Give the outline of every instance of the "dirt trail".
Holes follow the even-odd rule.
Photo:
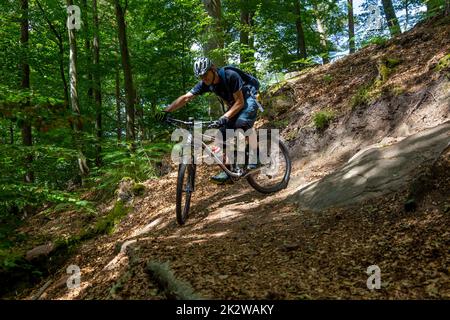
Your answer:
[[[291,199],[301,207],[305,207],[318,211],[331,207],[335,207],[363,202],[366,199],[394,192],[404,185],[408,184],[414,177],[414,171],[435,161],[440,155],[442,151],[450,145],[450,120],[442,125],[420,132],[390,146],[386,147],[379,146],[370,148],[353,156],[345,166],[337,170],[332,174],[298,191]]]
[[[164,299],[155,282],[151,281],[145,270],[148,261],[168,262],[176,277],[189,283],[200,297],[215,299],[281,299],[354,298],[373,299],[450,298],[450,261],[448,249],[450,242],[450,197],[450,152],[444,152],[436,163],[437,176],[414,212],[405,212],[404,207],[409,191],[405,179],[386,194],[366,192],[354,207],[342,206],[350,203],[337,194],[330,196],[330,188],[343,182],[355,164],[379,167],[380,155],[393,150],[403,150],[408,158],[420,152],[417,162],[398,162],[388,170],[371,170],[370,176],[356,174],[351,177],[363,179],[362,185],[375,181],[380,191],[387,184],[386,175],[407,166],[409,178],[425,160],[436,159],[448,143],[450,105],[450,84],[444,72],[436,72],[435,66],[450,50],[450,23],[421,26],[380,47],[369,47],[335,63],[317,68],[293,80],[272,95],[290,99],[284,104],[278,101],[274,110],[276,119],[289,121],[283,126],[282,135],[288,142],[294,162],[289,187],[281,192],[268,196],[257,193],[245,181],[229,186],[215,186],[208,181],[215,169],[205,166],[198,169],[197,188],[192,200],[191,214],[185,226],[178,227],[175,217],[175,203],[176,169],[161,178],[147,181],[145,196],[134,199],[132,212],[121,222],[113,235],[107,235],[85,242],[67,265],[78,265],[81,269],[82,281],[79,289],[68,290],[66,286],[67,275],[64,268],[51,278],[52,283],[42,295],[41,299]],[[356,108],[348,108],[348,102],[360,86],[376,76],[377,62],[381,56],[402,55],[402,63],[379,90],[389,92]],[[337,116],[326,131],[320,133],[310,125],[313,114],[325,106],[334,106]],[[369,291],[366,286],[368,266],[377,264],[382,270],[382,290]],[[355,191],[355,181],[349,179],[339,190]],[[22,297],[30,298],[50,279],[47,279]],[[426,136],[431,133],[436,139],[434,145]],[[275,123],[269,118],[262,125]]]
[[[286,202],[286,197],[302,188],[301,181],[310,179],[305,171],[302,179],[295,179],[284,192],[269,196],[259,194],[243,181],[231,186],[215,186],[207,180],[213,172],[210,167],[200,167],[198,179],[198,189],[193,198],[192,214],[184,227],[176,226],[174,210],[176,171],[159,180],[146,182],[149,191],[144,198],[135,200],[133,213],[124,220],[115,234],[86,243],[70,264],[80,265],[83,278],[80,289],[69,290],[64,286],[67,276],[63,270],[41,297],[47,299],[164,299],[156,284],[149,280],[145,267],[148,261],[168,262],[176,277],[188,282],[201,297],[216,299],[297,299],[330,298],[388,298],[450,297],[441,288],[450,284],[448,280],[443,281],[448,261],[441,246],[450,240],[450,233],[442,231],[449,225],[449,217],[440,211],[423,214],[420,218],[398,216],[403,210],[402,194],[392,194],[387,197],[363,204],[357,209],[341,209],[323,210],[318,214]],[[397,281],[399,267],[392,268],[386,261],[384,266],[387,271],[386,290],[371,292],[365,287],[365,269],[372,264],[382,264],[386,258],[378,256],[380,245],[389,247],[386,252],[393,255],[391,263],[398,265],[403,258],[424,269],[431,268],[430,263],[439,264],[439,260],[433,256],[424,263],[413,260],[412,252],[414,241],[432,241],[438,236],[442,237],[438,246],[426,245],[424,250],[443,259],[441,273],[430,277],[433,282],[405,274]],[[388,238],[406,242],[406,248],[396,252]],[[417,286],[407,292],[401,289],[415,279],[421,279]],[[449,123],[429,132],[445,132],[448,140]],[[422,233],[420,240],[404,232],[414,227],[414,234]],[[385,226],[383,231],[377,229],[377,221]],[[441,152],[443,148],[434,148],[434,154]],[[429,228],[435,228],[434,235],[430,234]],[[424,218],[429,222],[423,226]]]

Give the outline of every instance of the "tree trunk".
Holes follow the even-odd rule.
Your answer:
[[[14,144],[14,128],[12,123],[10,123],[9,131],[10,133],[10,143],[11,145]]]
[[[356,50],[355,45],[355,30],[354,21],[353,4],[353,0],[347,0],[348,10],[348,23],[349,43],[349,52],[353,54]]]
[[[429,17],[434,16],[438,14],[440,10],[440,5],[444,2],[441,0],[428,0],[426,3],[427,12],[427,16]],[[446,1],[447,3],[447,0]]]
[[[21,36],[20,41],[23,48],[24,55],[25,55],[22,59],[21,70],[22,68],[21,88],[25,90],[30,90],[30,67],[28,63],[28,42],[29,38],[28,7],[28,0],[21,0],[21,9],[22,13],[21,22]],[[24,146],[32,146],[32,129],[28,119],[26,117],[21,128],[22,138],[22,142]],[[24,177],[24,181],[30,183],[34,181],[34,174],[30,168],[33,162],[33,158],[31,154],[26,156],[25,162],[27,169]],[[24,107],[26,108],[29,107],[29,102],[27,102]],[[25,110],[25,116],[27,113]]]
[[[126,120],[126,138],[129,143],[130,141],[134,150],[135,136],[135,92],[133,82],[132,72],[127,41],[126,31],[125,16],[125,11],[120,4],[119,0],[115,0],[115,7],[116,15],[118,26],[118,35],[120,47],[122,62],[123,73],[124,75],[125,92],[127,100],[126,105],[126,112],[127,116]]]
[[[408,30],[409,20],[409,1],[407,0],[405,0],[405,25],[404,29],[405,31]]]
[[[182,49],[180,57],[181,59],[180,69],[182,92],[186,92],[187,90],[186,86],[187,82],[187,76],[185,70],[185,61],[187,45],[189,43],[189,39],[186,38],[188,38],[184,32],[185,29],[186,31],[186,24],[187,22],[185,18],[185,17],[184,13],[181,17],[182,21],[182,29],[183,31],[181,35],[182,43]]]
[[[301,11],[300,0],[294,0],[294,7],[296,18],[297,43],[297,58],[300,59],[306,59],[307,57],[305,38],[302,21],[301,16]]]
[[[99,168],[102,164],[101,152],[102,132],[102,107],[101,84],[100,71],[99,67],[100,59],[100,47],[99,30],[99,26],[97,6],[97,0],[93,0],[93,29],[94,33],[93,38],[93,68],[94,72],[93,77],[94,82],[93,91],[93,95],[95,103],[96,117],[96,134],[97,138],[96,153],[96,164]]]
[[[392,37],[397,35],[401,33],[401,29],[398,20],[396,16],[395,10],[393,6],[392,0],[382,0],[383,8],[388,25],[390,33]]]
[[[251,28],[253,24],[253,16],[254,14],[248,4],[248,1],[244,0],[241,3],[241,8],[240,19],[241,23],[240,40],[241,49],[240,52],[240,64],[247,63],[251,63],[252,65],[248,67],[254,71],[255,71],[255,66],[252,62],[254,59],[254,55],[253,51],[254,47],[253,40],[253,36],[251,36]]]
[[[70,53],[69,58],[70,99],[72,111],[75,115],[75,122],[73,130],[74,130],[74,143],[78,153],[78,163],[81,176],[85,176],[89,173],[89,169],[87,165],[86,158],[82,151],[82,143],[80,140],[80,131],[82,131],[83,124],[82,123],[77,90],[77,49],[75,29],[68,28]],[[67,4],[68,6],[72,5],[72,0],[67,0]]]
[[[62,40],[62,38],[60,44],[58,44],[59,48],[59,62],[60,76],[63,83],[64,97],[64,104],[67,109],[69,109],[70,108],[69,103],[69,91],[65,73],[64,66],[64,50]]]
[[[318,2],[314,2],[312,3],[316,21],[316,24],[318,32],[320,38],[320,42],[322,50],[322,56],[323,64],[326,64],[330,62],[329,55],[329,47],[327,37],[327,33],[321,17],[320,12],[324,12],[323,3]]]
[[[204,55],[211,58],[215,65],[220,66],[225,65],[226,61],[224,53],[224,38],[222,24],[222,11],[221,0],[202,0],[202,2],[208,15],[213,19],[212,25],[207,28],[205,32],[207,36],[207,43],[203,46]],[[215,97],[210,96],[206,99],[208,99],[209,110],[213,110],[214,115],[220,116],[222,113]]]
[[[49,26],[50,30],[52,31],[56,38],[56,42],[58,46],[59,50],[59,64],[60,76],[63,83],[64,97],[64,104],[66,108],[70,108],[69,101],[69,93],[64,67],[64,48],[62,36],[57,30],[46,14],[45,11],[42,6],[38,0],[36,0],[36,2],[46,21]]]
[[[84,38],[86,54],[85,53],[86,59],[87,72],[88,84],[88,90],[87,94],[89,103],[92,103],[94,94],[93,93],[93,83],[92,66],[92,61],[93,53],[91,53],[91,44],[89,32],[89,22],[87,13],[88,11],[87,0],[82,0],[82,4],[84,12],[83,26],[84,34]]]
[[[225,64],[225,59],[223,51],[224,47],[224,43],[222,25],[222,19],[221,0],[202,0],[203,3],[208,14],[214,21],[214,23],[210,30],[206,31],[208,35],[213,35],[209,38],[205,48],[205,55],[211,56],[216,65],[221,66]],[[212,52],[216,50],[220,51],[215,54],[211,55],[211,51]]]
[[[447,17],[450,13],[450,0],[446,0],[445,5],[445,14]]]
[[[116,103],[117,123],[117,134],[118,144],[120,144],[122,139],[122,135],[121,114],[121,107],[120,86],[120,74],[119,67],[118,64],[116,70],[115,89]]]
[[[135,90],[135,102],[136,100],[135,112],[136,130],[137,128],[136,137],[138,141],[143,139],[144,135],[144,125],[143,120],[144,114],[142,105],[138,102],[140,101],[138,94]]]
[[[254,45],[255,38],[253,34],[252,28],[254,23],[253,18],[255,14],[255,10],[253,7],[252,1],[248,0],[241,0],[241,29],[239,38],[240,38],[241,49],[240,56],[240,64],[245,63],[247,68],[254,73],[256,72],[255,61],[255,43]]]

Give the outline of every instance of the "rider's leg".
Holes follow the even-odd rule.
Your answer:
[[[221,128],[219,133],[221,136],[218,141],[221,146],[223,154],[223,158],[222,160],[228,170],[232,171],[232,165],[231,165],[229,157],[227,157],[227,150],[225,142],[226,142],[226,129],[230,129],[234,127],[234,121],[230,120],[229,124],[224,128]],[[228,183],[232,183],[231,179],[225,171],[222,171],[217,174],[211,177],[211,179],[214,183],[221,184]]]
[[[226,127],[221,129],[223,139],[226,140],[226,129],[241,129],[245,132],[247,130],[252,128],[256,120],[257,112],[259,107],[256,100],[254,92],[256,92],[256,88],[245,88],[244,92],[245,100],[244,108],[239,112],[237,116],[233,117],[228,123]],[[230,177],[223,171],[211,179],[215,182],[220,183],[230,182]],[[250,146],[255,155],[257,148],[257,144],[253,142]],[[223,153],[226,154],[226,148],[224,143]],[[234,160],[232,159],[226,159],[229,160]]]
[[[253,94],[246,94],[245,104],[245,108],[239,115],[236,121],[235,126],[236,130],[238,128],[243,129],[247,136],[248,136],[249,154],[250,155],[248,164],[246,169],[254,169],[258,166],[257,151],[257,146],[256,131],[251,134],[248,130],[252,129],[253,125],[256,120],[257,113],[259,106]]]

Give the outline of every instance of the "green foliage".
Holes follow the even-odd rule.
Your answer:
[[[362,47],[365,47],[371,45],[377,45],[384,46],[387,42],[389,39],[388,37],[384,36],[375,36],[367,40],[362,43]]]
[[[29,265],[24,258],[24,253],[21,247],[27,239],[27,235],[16,232],[16,228],[21,225],[21,221],[16,215],[9,212],[2,211],[0,214],[0,278],[3,276],[2,273],[8,273],[18,268],[22,268],[29,269]]]
[[[327,74],[323,76],[323,80],[326,84],[330,84],[333,80],[334,79],[332,75],[328,74]]]
[[[378,77],[375,82],[375,86],[379,86],[386,82],[390,75],[394,72],[396,67],[402,62],[400,59],[389,57],[384,57],[382,58],[381,58],[377,65],[378,69]]]
[[[130,208],[126,206],[122,201],[117,201],[114,206],[112,210],[103,218],[98,221],[93,228],[83,234],[81,238],[85,238],[89,235],[96,235],[109,234],[113,232],[115,227],[121,220],[124,217],[128,214]]]
[[[9,272],[7,271],[13,270],[18,267],[24,267],[28,266],[28,265],[24,259],[22,253],[16,251],[5,249],[0,249],[0,275],[4,272]]]
[[[331,121],[335,118],[335,114],[332,111],[326,110],[325,111],[321,111],[317,112],[313,115],[313,121],[314,125],[317,130],[322,131],[326,129],[329,125]]]
[[[290,119],[283,119],[281,120],[275,120],[271,122],[271,125],[275,128],[282,129],[286,127],[289,123]]]
[[[352,109],[355,109],[363,105],[369,104],[371,100],[371,95],[372,83],[368,84],[366,84],[361,86],[357,91],[351,98],[350,101],[350,105]]]
[[[135,183],[133,186],[133,190],[132,190],[134,195],[139,196],[143,194],[145,190],[145,186],[144,185],[139,183]]]
[[[285,136],[286,141],[291,141],[296,139],[298,135],[298,131],[295,129],[292,130],[288,132],[287,131],[286,138]]]
[[[0,185],[0,207],[3,212],[7,212],[15,208],[14,210],[18,211],[22,210],[25,206],[38,206],[47,203],[70,203],[77,207],[85,209],[89,209],[90,203],[84,200],[80,200],[77,194],[55,190],[31,184],[21,183],[22,184],[17,183],[13,184],[6,184]]]
[[[103,158],[103,164],[101,168],[97,168],[87,180],[89,186],[96,190],[97,196],[97,200],[111,198],[115,191],[119,182],[125,177],[129,177],[135,181],[141,182],[157,176],[155,164],[161,161],[161,158],[171,150],[172,145],[164,141],[159,143],[143,144],[133,152],[128,148],[123,147],[119,148],[112,145],[104,149]]]
[[[445,71],[449,71],[450,69],[450,54],[448,54],[446,55],[440,59],[436,67],[435,68],[436,71],[440,72]]]
[[[295,70],[302,70],[310,68],[316,66],[317,64],[312,57],[308,57],[310,58],[306,58],[293,61],[292,64],[294,66]]]
[[[393,96],[399,96],[405,93],[406,89],[400,86],[394,86],[389,88],[390,91]]]
[[[351,98],[350,102],[352,109],[354,109],[362,105],[367,104],[368,104],[370,100],[369,91],[367,87],[363,86],[364,87],[359,88],[355,95]]]
[[[54,241],[55,247],[55,251],[54,255],[65,255],[74,252],[77,247],[84,241],[94,238],[100,235],[111,234],[118,223],[127,215],[130,210],[123,202],[117,201],[112,209],[108,213],[107,215],[101,218],[93,225],[86,228],[82,230],[80,234],[71,236],[67,238],[61,238]]]

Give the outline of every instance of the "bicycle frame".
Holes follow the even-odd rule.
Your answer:
[[[201,145],[202,151],[206,150],[208,154],[212,157],[215,163],[220,166],[222,170],[226,172],[232,179],[234,181],[236,181],[243,177],[247,175],[240,172],[234,172],[228,169],[224,163],[211,149],[204,141],[205,140],[213,141],[216,138],[211,136],[206,135],[202,132],[198,140],[193,139],[195,137],[193,133],[195,124],[209,125],[213,125],[217,121],[199,121],[194,123],[193,119],[190,117],[188,122],[187,122],[171,118],[167,120],[170,122],[184,125],[188,127],[189,135],[186,143],[182,145],[182,152],[181,157],[184,161],[185,157],[183,153],[186,148],[190,148],[191,152],[191,159],[192,163],[195,163],[194,159],[195,155],[194,149],[196,145]],[[261,168],[251,171],[251,175],[261,170]],[[225,141],[224,144],[230,146],[231,144]],[[179,124],[175,126],[180,127]]]
[[[270,185],[261,184],[253,174],[261,169],[259,167],[254,170],[238,170],[235,172],[227,168],[221,155],[217,156],[206,142],[215,141],[219,136],[215,136],[206,135],[203,131],[197,132],[197,125],[207,125],[208,128],[219,128],[217,121],[201,122],[203,121],[194,122],[191,117],[188,122],[167,117],[166,121],[179,128],[187,127],[187,133],[181,134],[183,140],[181,143],[181,163],[179,163],[176,193],[176,212],[177,222],[182,226],[185,222],[189,213],[190,203],[192,194],[195,190],[195,180],[197,160],[211,155],[213,160],[211,164],[217,164],[229,177],[233,183],[244,177],[253,188],[263,194],[271,194],[287,187],[289,179],[291,164],[287,148],[282,141],[278,142],[286,161],[286,167],[284,171],[282,180]],[[225,146],[232,145],[226,139],[224,142]],[[263,173],[270,179],[272,179],[271,174]],[[180,138],[179,132],[174,133]],[[201,153],[197,153],[200,149]]]

